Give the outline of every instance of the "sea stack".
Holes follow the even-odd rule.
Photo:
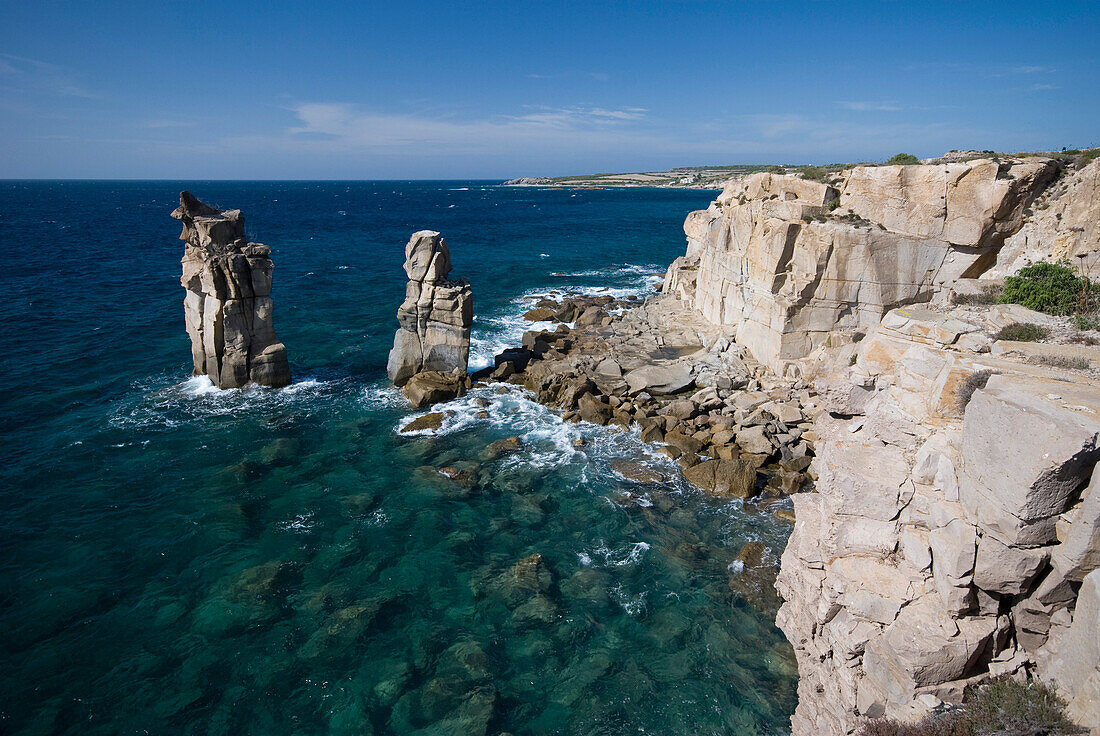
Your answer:
[[[406,246],[404,268],[408,277],[405,300],[398,309],[399,328],[396,333],[387,368],[389,377],[396,385],[405,388],[405,392],[414,405],[421,406],[462,392],[466,380],[473,313],[471,288],[466,280],[450,280],[451,262],[448,246],[438,231],[423,230],[413,234]]]
[[[184,223],[180,239],[185,242],[181,282],[186,290],[184,301],[186,328],[191,339],[194,375],[206,375],[221,389],[244,387],[251,383],[272,387],[289,385],[291,378],[285,347],[275,336],[271,293],[273,265],[269,246],[247,242],[244,233],[244,218],[240,210],[219,210],[205,204],[185,190],[180,196],[180,206],[170,215]]]

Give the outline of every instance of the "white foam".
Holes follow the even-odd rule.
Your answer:
[[[627,614],[634,618],[646,611],[646,600],[647,592],[644,591],[636,596],[630,596],[624,591],[621,583],[611,589],[613,596]]]
[[[183,382],[180,387],[183,393],[188,396],[201,396],[221,393],[221,389],[214,385],[211,379],[205,375],[195,376]]]
[[[604,566],[611,567],[624,567],[638,564],[650,548],[649,544],[645,542],[633,542],[628,549],[621,548],[617,550],[610,549],[601,541],[600,545],[592,550],[590,554],[585,552],[578,553],[578,556],[589,560],[590,565],[593,559],[601,559]]]
[[[283,530],[298,534],[307,533],[313,529],[316,525],[314,518],[314,513],[311,511],[296,516],[292,519],[284,522],[278,526]]]

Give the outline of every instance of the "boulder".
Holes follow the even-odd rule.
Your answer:
[[[247,242],[244,233],[244,218],[240,210],[218,210],[203,203],[185,190],[180,196],[180,206],[170,215],[183,223],[180,239],[185,242],[181,282],[186,291],[184,302],[185,326],[192,343],[193,375],[207,375],[218,388],[240,388],[252,383],[273,387],[286,386],[292,381],[285,347],[276,337],[273,324],[273,303],[271,295],[273,265],[268,246]]]
[[[736,433],[736,443],[745,452],[751,454],[756,454],[769,455],[773,452],[774,448],[772,441],[767,435],[763,425],[748,426]]]
[[[1020,548],[1006,545],[990,535],[982,538],[978,545],[973,577],[974,585],[983,590],[1004,595],[1018,595],[1030,589],[1032,583],[1037,575],[1046,565],[1049,555],[1048,550]]]
[[[1100,728],[1100,638],[1097,634],[1100,630],[1100,569],[1091,572],[1084,577],[1070,625],[1052,635],[1048,650],[1039,660],[1039,673],[1045,679],[1054,680],[1058,688],[1058,692],[1068,703],[1067,714],[1078,723],[1096,729]]]
[[[1049,398],[1052,384],[1021,377],[993,376],[984,388],[975,392],[965,409],[959,498],[983,529],[1009,545],[1041,545],[1055,540],[1055,518],[1065,511],[1072,494],[1087,480],[1100,456],[1100,420],[1092,415],[1070,409]]]
[[[689,366],[679,363],[658,365],[646,365],[628,372],[624,378],[631,392],[636,394],[644,391],[654,396],[673,394],[686,390],[695,383]]]
[[[454,373],[445,373],[438,371],[423,371],[415,374],[408,379],[404,385],[402,391],[414,408],[418,408],[445,401],[464,395],[466,389],[464,376]]]
[[[706,460],[685,470],[684,475],[689,482],[721,497],[747,498],[754,494],[757,474],[755,466],[739,458],[735,459],[716,459]]]
[[[447,280],[451,267],[449,248],[438,232],[425,230],[413,234],[405,248],[406,259],[404,268],[408,277],[405,300],[398,309],[399,325],[387,365],[388,376],[396,385],[403,386],[414,375],[423,371],[451,372],[456,370],[463,374],[467,371],[473,308],[470,286],[465,280]]]

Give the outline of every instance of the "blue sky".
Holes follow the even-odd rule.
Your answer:
[[[0,0],[0,178],[472,178],[640,170],[715,163],[880,160],[900,150],[931,157],[951,148],[1030,150],[1100,145],[1100,2],[716,2],[677,0],[666,2],[472,2],[403,0],[380,2],[37,2]]]

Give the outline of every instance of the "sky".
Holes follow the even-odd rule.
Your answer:
[[[843,2],[667,0],[663,2],[394,0],[353,2],[160,2],[0,0],[0,178],[275,179],[463,179],[652,170],[705,164],[881,161],[902,150],[926,158],[952,149],[1049,150],[1100,146],[1100,2]]]

